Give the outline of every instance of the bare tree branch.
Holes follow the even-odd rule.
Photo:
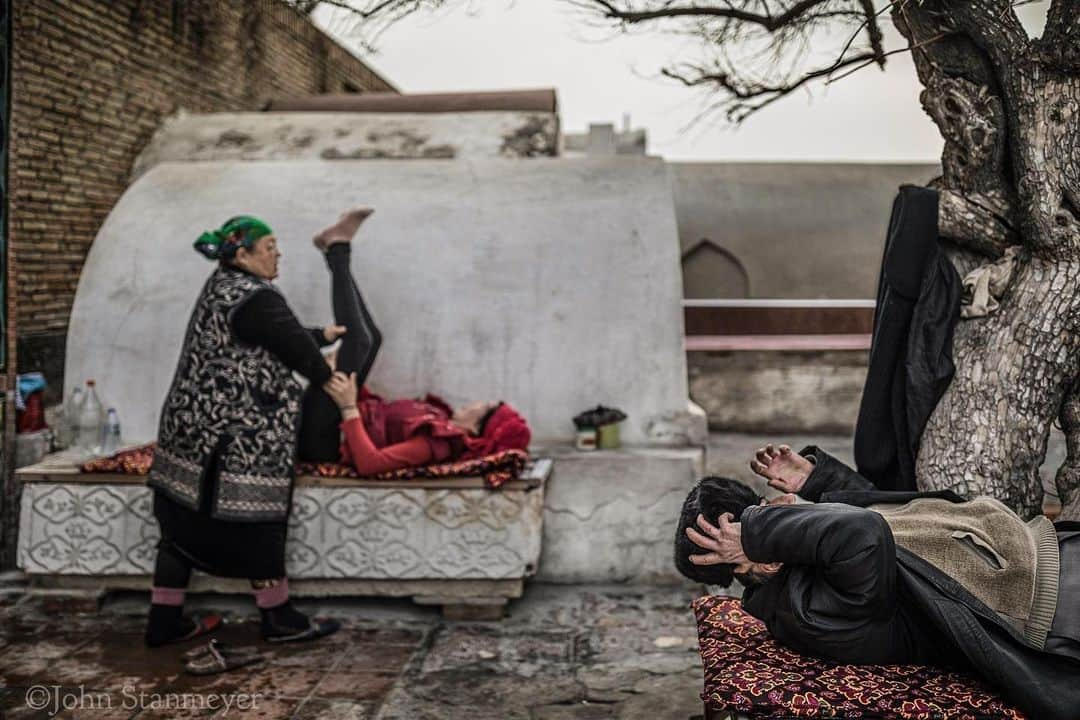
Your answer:
[[[1043,61],[1068,71],[1075,72],[1080,71],[1080,0],[1054,0],[1049,10],[1045,29],[1042,40],[1037,45]]]
[[[1043,37],[1070,37],[1075,40],[1080,32],[1080,0],[1053,0],[1047,16],[1047,20]]]
[[[321,0],[294,0],[288,3],[295,7],[300,12],[305,15],[311,15],[321,2]]]
[[[1015,12],[1012,0],[944,0],[940,3],[946,10],[949,22],[958,30],[969,37],[986,52],[1000,72],[1006,72],[1016,58],[1029,44],[1028,36]]]
[[[735,123],[819,78],[830,77],[837,70],[856,67],[861,63],[884,65],[888,55],[878,18],[896,3],[915,0],[890,0],[880,9],[875,8],[875,0],[563,0],[602,22],[626,30],[631,27],[654,27],[663,22],[663,29],[698,38],[711,58],[667,68],[660,73],[690,87],[709,88],[722,94],[718,102],[710,103],[710,112],[721,111]],[[302,11],[310,12],[312,6],[320,4],[347,10],[357,21],[353,30],[359,41],[371,49],[375,38],[388,26],[407,15],[425,9],[436,9],[453,4],[456,0],[286,0]],[[821,54],[819,29],[858,25],[832,65],[807,68],[803,67]]]
[[[732,100],[724,109],[729,120],[736,123],[741,122],[755,112],[790,94],[815,79],[826,77],[836,70],[858,64],[876,61],[876,55],[872,52],[865,52],[839,61],[827,67],[807,72],[792,82],[772,85],[773,84],[747,82],[725,73],[710,72],[700,67],[689,66],[685,68],[695,74],[689,75],[667,67],[661,71],[663,75],[680,82],[689,87],[698,87],[711,85],[728,93]]]
[[[905,48],[900,48],[884,53],[880,58],[876,55],[870,60],[868,60],[842,74],[835,77],[831,77],[828,82],[830,84],[841,80],[857,72],[871,63],[877,63],[883,66],[885,58],[897,54],[915,51],[924,46],[937,42],[950,36],[952,33],[942,33]]]
[[[780,14],[753,12],[729,3],[723,6],[707,5],[684,5],[680,6],[665,2],[661,7],[651,10],[633,10],[631,4],[626,3],[627,7],[621,9],[611,0],[586,0],[599,8],[605,18],[630,24],[634,24],[657,20],[688,17],[717,19],[723,18],[759,26],[771,33],[790,25],[816,7],[826,4],[830,0],[800,0]],[[765,9],[768,10],[768,4],[764,3]]]
[[[381,0],[364,4],[355,1],[345,0],[294,0],[290,3],[306,14],[310,14],[320,5],[326,5],[346,10],[362,19],[369,19],[376,18],[392,10],[397,6],[415,6],[409,12],[413,9],[420,9],[423,4],[422,2],[408,2],[408,0]],[[405,9],[401,7],[397,9]]]
[[[1012,221],[1012,209],[1003,196],[988,194],[962,194],[954,190],[940,189],[939,194],[939,233],[942,237],[950,239],[962,247],[993,258],[1001,257],[1006,247],[1020,243],[1019,235]]]
[[[882,32],[878,24],[878,18],[879,12],[875,10],[873,0],[861,0],[860,3],[866,16],[866,19],[864,24],[869,37],[870,45],[874,53],[877,62],[880,67],[884,68],[886,54],[884,49]],[[841,59],[846,52],[847,47],[841,55]]]

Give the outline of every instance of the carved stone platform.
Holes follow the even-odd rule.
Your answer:
[[[550,460],[536,460],[521,477],[497,490],[486,489],[482,478],[417,479],[395,482],[303,476],[296,480],[286,554],[287,571],[297,595],[347,595],[409,596],[419,603],[441,605],[456,617],[499,614],[508,599],[521,596],[524,579],[535,574],[541,547],[544,483],[551,471]],[[83,474],[60,456],[16,472],[23,484],[17,562],[36,587],[82,589],[148,589],[159,535],[152,511],[152,494],[141,476]],[[196,575],[193,591],[248,592],[247,583]]]

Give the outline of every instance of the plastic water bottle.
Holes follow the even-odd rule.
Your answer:
[[[61,448],[69,448],[77,446],[77,417],[83,398],[83,390],[77,384],[72,390],[61,409],[62,414],[59,425],[58,442]]]
[[[103,407],[95,388],[96,383],[92,378],[86,381],[86,389],[77,416],[77,447],[93,455],[99,454],[101,449],[102,430],[104,419]]]
[[[103,430],[101,446],[101,453],[105,456],[110,456],[116,453],[120,448],[122,444],[121,437],[121,427],[117,411],[113,408],[109,408]]]

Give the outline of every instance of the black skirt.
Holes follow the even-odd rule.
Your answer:
[[[214,576],[258,580],[281,578],[285,576],[285,549],[288,519],[277,521],[242,522],[212,518],[209,511],[209,499],[217,476],[216,469],[208,473],[203,485],[202,507],[196,511],[181,505],[160,492],[154,490],[153,511],[161,530],[161,542],[168,544],[189,560],[194,568]]]

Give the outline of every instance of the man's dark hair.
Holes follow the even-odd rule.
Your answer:
[[[696,523],[699,513],[714,525],[723,513],[731,513],[735,522],[739,521],[746,507],[759,505],[762,498],[746,485],[729,478],[711,476],[703,479],[689,493],[683,505],[675,539],[675,564],[680,573],[690,579],[704,584],[728,587],[732,583],[734,566],[730,564],[702,566],[693,564],[689,559],[690,554],[703,554],[709,552],[695,544],[686,536],[686,529],[692,527],[700,531]]]

